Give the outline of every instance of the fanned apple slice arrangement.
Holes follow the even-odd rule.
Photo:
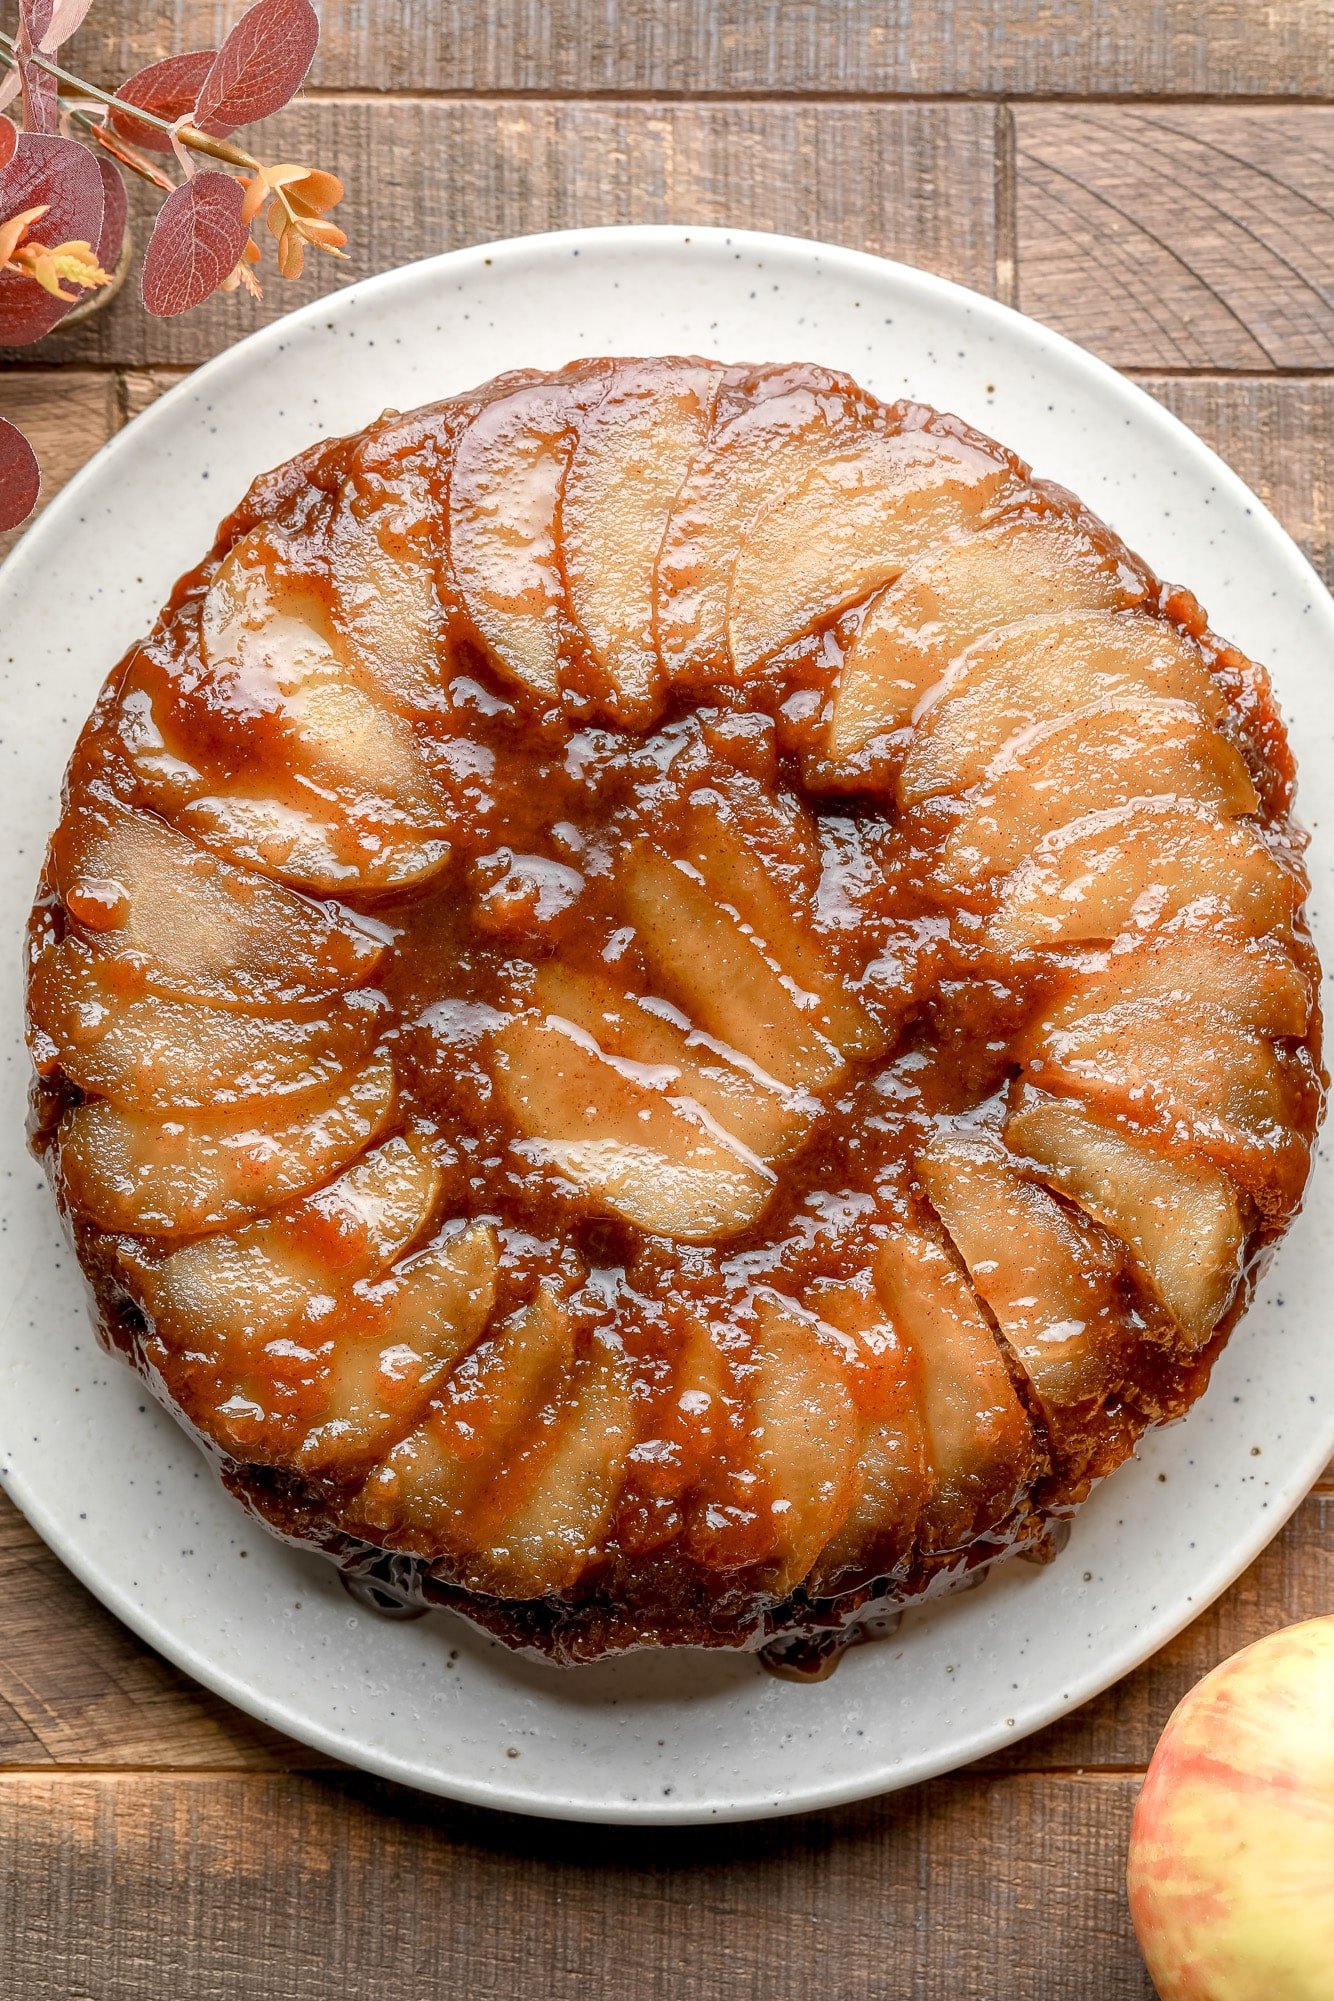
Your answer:
[[[690,359],[592,361],[519,375],[323,446],[260,481],[107,687],[77,749],[29,936],[35,1130],[110,1339],[219,1456],[231,1486],[279,1530],[564,1660],[653,1643],[750,1645],[834,1626],[866,1601],[902,1600],[1028,1542],[1200,1391],[1257,1263],[1298,1206],[1322,1100],[1316,983],[1285,741],[1263,674],[1213,638],[1188,593],[1166,591],[1084,507],[964,423],[810,365],[747,367]]]

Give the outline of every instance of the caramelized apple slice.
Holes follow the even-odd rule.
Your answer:
[[[1126,1386],[1137,1341],[1120,1287],[1118,1257],[1111,1241],[1091,1224],[1082,1223],[986,1139],[942,1135],[917,1163],[925,1191],[978,1291],[1032,1384],[1054,1439],[1067,1450],[1076,1445],[1090,1406],[1101,1407]]]
[[[753,1439],[753,1465],[766,1483],[777,1546],[772,1589],[785,1594],[803,1579],[846,1516],[854,1496],[859,1428],[839,1345],[812,1315],[804,1314],[793,1302],[768,1291],[757,1294],[750,1364],[747,1422]]]
[[[792,890],[778,881],[765,861],[715,809],[691,802],[682,818],[687,856],[715,896],[735,911],[770,960],[796,989],[817,999],[820,1024],[838,1049],[847,1054],[874,1054],[883,1046],[884,1037],[845,979],[836,973],[819,945],[794,914]],[[804,830],[800,823],[792,829],[794,842]]]
[[[328,1185],[233,1231],[206,1236],[156,1259],[134,1248],[124,1254],[138,1294],[158,1329],[172,1347],[244,1351],[305,1324],[308,1336],[318,1339],[329,1324],[336,1328],[344,1296],[354,1285],[375,1279],[421,1235],[432,1216],[441,1188],[441,1172],[424,1138],[411,1133],[394,1137],[356,1161]]]
[[[811,632],[898,575],[925,549],[951,531],[976,523],[985,508],[1019,486],[1012,464],[982,442],[924,429],[890,434],[868,432],[798,476],[754,517],[737,549],[728,593],[727,636],[733,673],[742,678],[781,647]]]
[[[885,1242],[875,1258],[875,1280],[886,1309],[920,1371],[922,1417],[928,1484],[918,1533],[922,1548],[929,1553],[950,1553],[1005,1522],[1041,1468],[1037,1442],[991,1328],[964,1276],[947,1250],[924,1231],[904,1226]]]
[[[1314,1087],[1309,1059],[1280,1052],[1221,1007],[1215,1008],[1203,997],[1115,1003],[1100,1010],[1086,997],[1038,1022],[1028,1036],[1027,1072],[1043,1089],[1086,1099],[1141,1126],[1177,1135],[1249,1185],[1263,1184],[1305,1160],[1300,1109]]]
[[[318,894],[403,888],[429,878],[450,855],[442,801],[436,798],[408,724],[346,681],[330,680],[286,697],[272,684],[243,728],[237,712],[244,704],[222,673],[186,681],[142,649],[129,670],[118,721],[120,739],[146,802],[212,847],[268,875]],[[244,703],[263,685],[264,671],[251,667],[245,675]]]
[[[442,613],[436,579],[440,534],[438,503],[431,482],[435,453],[424,435],[408,457],[396,452],[384,466],[376,442],[370,441],[358,452],[336,504],[329,532],[332,551],[330,615],[349,661],[357,668],[360,684],[412,712],[431,712],[439,703]],[[424,419],[423,432],[433,427]]]
[[[1190,705],[1176,701],[1123,699],[1086,711],[1017,740],[999,759],[988,780],[969,798],[942,849],[935,876],[944,889],[955,895],[978,891],[990,878],[1013,871],[1046,835],[1090,813],[1157,797],[1198,805],[1223,818],[1257,813],[1257,794],[1238,750]]]
[[[874,404],[849,378],[808,369],[795,383],[777,371],[768,391],[720,424],[688,471],[671,510],[658,559],[655,587],[655,626],[659,650],[669,678],[709,681],[727,677],[731,669],[727,633],[728,590],[733,564],[760,509],[866,428],[886,428],[898,420]]]
[[[328,1179],[386,1127],[394,1106],[393,1066],[388,1057],[380,1054],[321,1105],[290,1124],[273,1126],[247,1109],[212,1116],[184,1115],[167,1121],[101,1100],[87,1100],[65,1114],[60,1127],[59,1162],[66,1200],[100,1228],[134,1234],[187,1235],[232,1224]]]
[[[295,1461],[305,1470],[348,1476],[380,1457],[417,1425],[440,1379],[480,1336],[495,1304],[498,1249],[493,1227],[477,1223],[462,1233],[439,1241],[402,1262],[378,1284],[358,1288],[351,1313],[332,1329],[332,1348],[321,1384],[318,1418],[300,1444]]]
[[[335,610],[347,650],[363,676],[382,686],[390,700],[417,711],[430,711],[439,697],[438,649],[441,614],[431,565],[396,533],[392,515],[386,520],[358,519],[336,543],[339,553],[333,579],[337,595]]]
[[[561,1403],[542,1415],[547,1434],[479,1496],[467,1538],[474,1552],[467,1568],[470,1585],[505,1596],[527,1598],[567,1589],[576,1582],[611,1518],[624,1483],[626,1463],[637,1436],[627,1361],[619,1345],[595,1338],[568,1378]]]
[[[199,608],[199,643],[202,662],[213,678],[227,681],[228,691],[243,705],[236,714],[237,723],[257,720],[273,711],[275,698],[322,679],[338,679],[344,670],[329,619],[326,597],[314,578],[303,570],[297,550],[276,527],[264,522],[238,539],[221,560]]]
[[[927,1483],[918,1363],[866,1282],[856,1285],[821,1284],[808,1295],[807,1304],[853,1344],[847,1371],[860,1431],[851,1506],[841,1526],[826,1545],[806,1586],[813,1593],[826,1593],[893,1572],[911,1552],[925,1497]]]
[[[732,1445],[742,1403],[707,1315],[673,1301],[668,1310],[668,1328],[678,1344],[671,1373],[644,1407],[643,1437],[627,1470],[628,1482],[615,1532],[622,1550],[644,1555],[678,1539],[686,1528],[688,1508],[701,1553],[708,1548],[717,1517],[711,1509],[709,1489],[733,1456]]]
[[[600,371],[522,387],[481,407],[458,441],[449,482],[449,553],[454,576],[472,625],[502,669],[548,703],[558,700],[566,587],[560,561],[560,490],[574,446],[576,416],[595,396],[605,375]]]
[[[1006,1124],[1006,1139],[1012,1148],[1035,1163],[1044,1179],[1126,1243],[1139,1269],[1193,1346],[1202,1345],[1228,1304],[1238,1282],[1244,1230],[1235,1193],[1227,1178],[1203,1162],[1178,1159],[1073,1101],[1026,1090]]]
[[[662,671],[653,632],[654,571],[672,505],[689,468],[706,440],[719,371],[715,364],[631,362],[614,369],[599,401],[583,420],[565,478],[561,504],[562,553],[571,614],[595,671],[595,693],[618,721],[634,726],[648,722],[658,705]]]
[[[314,682],[287,698],[286,720],[295,758],[305,764],[314,778],[368,800],[381,812],[392,808],[425,834],[433,833],[440,825],[440,810],[408,723],[347,680]]]
[[[216,762],[206,770],[195,752],[187,759],[164,733],[155,710],[127,705],[121,716],[121,736],[144,801],[209,848],[294,888],[319,896],[376,892],[413,886],[437,873],[452,849],[442,827],[408,823],[396,808],[362,795],[352,804],[289,769],[248,767],[244,776],[232,777]]]
[[[96,936],[98,949],[137,968],[149,986],[185,1000],[207,1005],[249,1004],[273,1007],[308,1000],[367,981],[384,953],[384,945],[359,928],[339,907],[312,903],[280,886],[236,869],[151,815],[135,811],[94,788],[86,792],[61,827],[52,845],[53,878],[71,916]]]
[[[383,1018],[380,996],[365,994],[325,1001],[320,1013],[297,1016],[264,1015],[185,1004],[148,992],[118,960],[109,959],[71,935],[39,959],[31,974],[28,998],[31,1018],[56,1044],[61,1070],[83,1090],[149,1111],[204,1110],[250,1100],[292,1100],[316,1093],[364,1059]]]
[[[438,819],[432,832],[410,826],[397,814],[383,815],[367,800],[356,814],[345,816],[336,808],[326,813],[310,811],[265,789],[267,781],[251,781],[202,791],[171,811],[180,825],[210,847],[247,866],[315,896],[370,895],[416,887],[438,874],[451,855],[451,843]]]
[[[1007,952],[1085,941],[1108,941],[1168,924],[1286,936],[1303,895],[1299,878],[1277,860],[1258,831],[1246,823],[1221,821],[1208,812],[1170,802],[1138,803],[1081,818],[1045,837],[1031,856],[1009,877],[987,935],[994,949]]]
[[[813,1108],[720,1045],[673,1019],[664,1002],[648,1003],[622,989],[608,973],[575,969],[554,958],[539,966],[532,995],[535,1006],[579,1026],[607,1052],[663,1073],[655,1083],[672,1099],[690,1100],[751,1152],[768,1161],[791,1149],[809,1125]]]
[[[294,571],[281,539],[265,525],[240,540],[223,560],[205,598],[200,617],[200,644],[203,661],[235,727],[252,715],[262,763],[265,728],[272,729],[282,747],[279,763],[313,780],[396,809],[427,831],[438,817],[438,808],[409,723],[386,704],[377,680],[360,686],[332,625],[326,598]]]
[[[1132,949],[1112,951],[1094,971],[1075,977],[1066,994],[1043,1012],[1046,1030],[1058,1032],[1089,1014],[1103,1012],[1115,1005],[1132,1003],[1154,1009],[1160,1004],[1201,1003],[1210,1015],[1220,1010],[1263,1036],[1297,1038],[1306,1034],[1313,1000],[1308,982],[1287,952],[1270,940],[1171,932],[1151,938]]]
[[[1114,698],[1160,695],[1190,702],[1211,721],[1222,721],[1226,705],[1197,645],[1167,621],[1134,611],[1116,613],[1094,610],[1022,620],[976,642],[964,652],[921,717],[898,780],[899,801],[905,809],[941,793],[961,793],[982,778],[995,757],[1017,732]]]
[[[362,1283],[327,1302],[323,1325],[269,1321],[248,1340],[211,1344],[195,1330],[166,1320],[144,1337],[144,1354],[192,1425],[222,1449],[250,1462],[346,1477],[356,1475],[417,1423],[439,1378],[480,1333],[494,1296],[496,1249],[489,1225],[477,1225],[470,1232],[434,1242],[375,1283]]]
[[[500,1468],[521,1449],[540,1412],[556,1399],[574,1361],[573,1329],[567,1311],[545,1283],[530,1305],[476,1348],[451,1376],[440,1402],[371,1474],[358,1500],[366,1524],[393,1533],[396,1544],[432,1556],[475,1546],[474,1503]]]
[[[1018,619],[1068,610],[1124,608],[1144,598],[1144,583],[1114,553],[1066,513],[1007,515],[985,529],[959,534],[925,552],[900,577],[871,600],[846,651],[829,726],[828,755],[835,760],[852,757],[876,737],[908,727],[918,704],[945,675],[953,659],[977,639]]]
[[[525,1137],[520,1146],[525,1157],[551,1167],[577,1183],[600,1206],[655,1234],[690,1241],[710,1241],[742,1231],[756,1219],[776,1184],[764,1164],[702,1116],[696,1120],[629,1065],[604,1054],[592,1040],[562,1021],[513,1017],[494,1039],[494,1068],[500,1100]]]
[[[688,1559],[713,1575],[762,1574],[770,1586],[784,1558],[782,1508],[775,1510],[768,1476],[757,1460],[764,1443],[763,1425],[751,1411],[749,1395],[755,1368],[753,1349],[756,1337],[753,1316],[744,1330],[729,1319],[717,1319],[707,1329],[708,1346],[697,1360],[711,1404],[703,1412],[704,1422],[690,1442],[696,1447],[694,1473],[685,1497],[683,1547]]]
[[[815,1090],[838,1075],[843,1068],[826,1032],[830,1025],[819,1001],[783,978],[761,948],[696,869],[644,845],[631,852],[622,875],[622,905],[654,978],[701,1029],[755,1062],[761,1070],[793,1089]]]
[[[267,1327],[250,1343],[235,1343],[206,1354],[195,1336],[159,1326],[144,1339],[145,1354],[175,1401],[200,1431],[226,1451],[249,1461],[348,1477],[357,1475],[417,1422],[441,1375],[480,1332],[493,1297],[496,1254],[490,1226],[478,1226],[464,1235],[436,1242],[398,1266],[384,1279],[342,1294],[324,1329]]]

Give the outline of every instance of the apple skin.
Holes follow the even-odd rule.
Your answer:
[[[1132,1823],[1128,1872],[1129,1905],[1141,1949],[1162,2001],[1330,2001],[1334,1994],[1334,1616],[1325,1616],[1270,1635],[1220,1665],[1184,1698],[1168,1722],[1148,1770]]]

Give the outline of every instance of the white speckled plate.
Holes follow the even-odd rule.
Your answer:
[[[980,1589],[906,1618],[896,1637],[853,1650],[829,1682],[805,1687],[768,1678],[751,1659],[666,1654],[564,1673],[518,1660],[447,1615],[391,1624],[356,1608],[324,1562],[279,1546],[227,1499],[200,1454],[123,1367],[102,1355],[85,1320],[79,1278],[21,1134],[25,1083],[17,979],[18,945],[68,752],[102,677],[202,549],[251,476],[328,431],[358,428],[386,405],[410,406],[519,365],[557,366],[577,354],[697,351],[733,358],[812,359],[847,368],[884,397],[908,393],[961,413],[1076,489],[1164,574],[1194,587],[1220,630],[1271,665],[1300,759],[1318,919],[1329,917],[1334,838],[1318,816],[1334,785],[1334,606],[1294,545],[1241,482],[1179,423],[1110,369],[1017,314],[942,281],[849,251],[761,235],[646,228],[567,233],[459,252],[368,280],[256,334],[193,375],[120,434],[59,496],[1,571],[0,909],[5,947],[0,1146],[7,1269],[0,1308],[0,1476],[40,1533],[104,1603],[164,1654],[244,1710],[354,1765],[461,1799],[538,1814],[623,1821],[736,1819],[828,1805],[917,1781],[1013,1741],[1103,1689],[1171,1637],[1243,1569],[1295,1507],[1334,1447],[1334,1349],[1327,1332],[1334,1179],[1317,1169],[1310,1198],[1199,1407],[1093,1497],[1061,1558],[1046,1570],[1013,1563]]]

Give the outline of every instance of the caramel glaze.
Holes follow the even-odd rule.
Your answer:
[[[640,1644],[798,1648],[816,1656],[883,1602],[906,1604],[1038,1545],[1151,1426],[1181,1415],[1205,1383],[1305,1180],[1325,1080],[1319,1066],[1318,970],[1299,909],[1304,894],[1288,746],[1263,671],[1210,633],[1189,592],[1164,587],[1071,497],[956,421],[912,405],[877,406],[844,377],[798,368],[722,371],[713,363],[582,363],[554,378],[515,377],[321,445],[256,482],[151,633],[116,669],[79,741],[30,930],[34,1140],[54,1179],[104,1333],[214,1455],[228,1487],[280,1534],[407,1599],[455,1607],[508,1644],[571,1663]],[[944,667],[909,710],[859,743],[838,742],[836,701],[855,647],[901,585],[891,569],[736,672],[746,619],[734,576],[728,660],[689,648],[694,544],[669,530],[656,573],[655,631],[615,652],[591,631],[581,582],[600,460],[577,489],[569,472],[620,397],[704,441],[687,466],[713,548],[718,514],[736,493],[701,476],[745,445],[744,418],[769,399],[781,453],[791,433],[824,424],[828,455],[863,450],[866,436],[939,440],[958,453],[982,499],[909,552],[905,578],[957,541],[1000,524],[1049,524],[1096,579],[1052,601],[1157,622],[1210,693],[1184,699],[1176,682],[1154,688],[1151,723],[1175,733],[1217,735],[1210,813],[1231,786],[1233,820],[1263,851],[1255,905],[1284,916],[1232,922],[1226,909],[1135,919],[1133,939],[1024,933],[1005,900],[1015,872],[941,882],[962,816],[989,776],[910,797],[924,718],[938,711]],[[98,1008],[194,996],[300,1034],[338,991],[378,995],[374,1043],[392,1062],[392,1101],[374,1103],[324,1166],[225,1200],[212,1181],[170,1210],[171,1197],[80,1113],[105,1097],[66,981],[97,976]],[[337,1271],[348,1246],[301,1208],[394,1133],[414,1135],[434,1177],[428,1211],[391,1254],[402,1261],[447,1224],[490,1226],[454,1351],[331,1403],[330,1354],[365,1334],[376,1273],[315,1338],[309,1318],[195,1340],[164,1274],[181,1248],[291,1211],[302,1256]],[[1136,1079],[1134,1065],[1059,1073],[1070,1006],[1126,949],[1178,953],[1221,935],[1244,957],[1275,940],[1308,998],[1253,1025],[1276,1077],[1218,1131]],[[352,926],[321,1004],[259,965],[252,991],[158,968],[125,927],[151,895],[98,868],[87,816],[130,807]],[[1185,1164],[1184,1190],[1234,1219],[1235,1239],[1199,1317],[1201,1247],[1183,1277],[1073,1194],[1061,1157],[1035,1167],[1007,1123],[1046,1091],[1103,1119],[1154,1172]],[[234,635],[295,604],[416,752],[406,779],[358,783],[313,762],[289,700]],[[1016,1202],[1037,1204],[1032,1272],[1066,1245],[1089,1318],[1055,1318],[1070,1355],[1045,1377],[1024,1345],[1026,1294],[997,1291],[967,1234],[988,1177],[1021,1172]],[[976,1322],[999,1368],[965,1439],[948,1448],[931,1372],[941,1365],[896,1304],[933,1288]],[[454,1478],[472,1439],[501,1438],[488,1365],[505,1334],[553,1301],[562,1360],[495,1449],[484,1481]],[[574,1152],[552,1106],[570,1060],[569,1104],[582,1114],[580,1063],[604,1064],[594,1141],[626,1085],[611,1155]],[[676,1147],[704,1149],[672,1185],[671,1227],[651,1228],[667,1170],[617,1179],[621,1149],[639,1117],[670,1170]],[[217,801],[270,799],[324,817],[320,859]],[[454,1469],[443,1505],[428,1481],[414,1490],[410,1440],[445,1411]],[[283,1125],[277,1088],[219,1091],[181,1113]],[[395,596],[400,580],[427,578],[427,654]],[[727,1073],[706,1103],[672,1066],[671,1048]],[[514,451],[511,485],[480,500],[459,489]],[[497,519],[521,566],[487,578]],[[771,529],[756,500],[738,546],[758,549]],[[660,938],[660,897],[687,883],[683,907]],[[549,610],[556,686],[543,687],[541,649]],[[776,1010],[746,1050],[747,1006]]]

